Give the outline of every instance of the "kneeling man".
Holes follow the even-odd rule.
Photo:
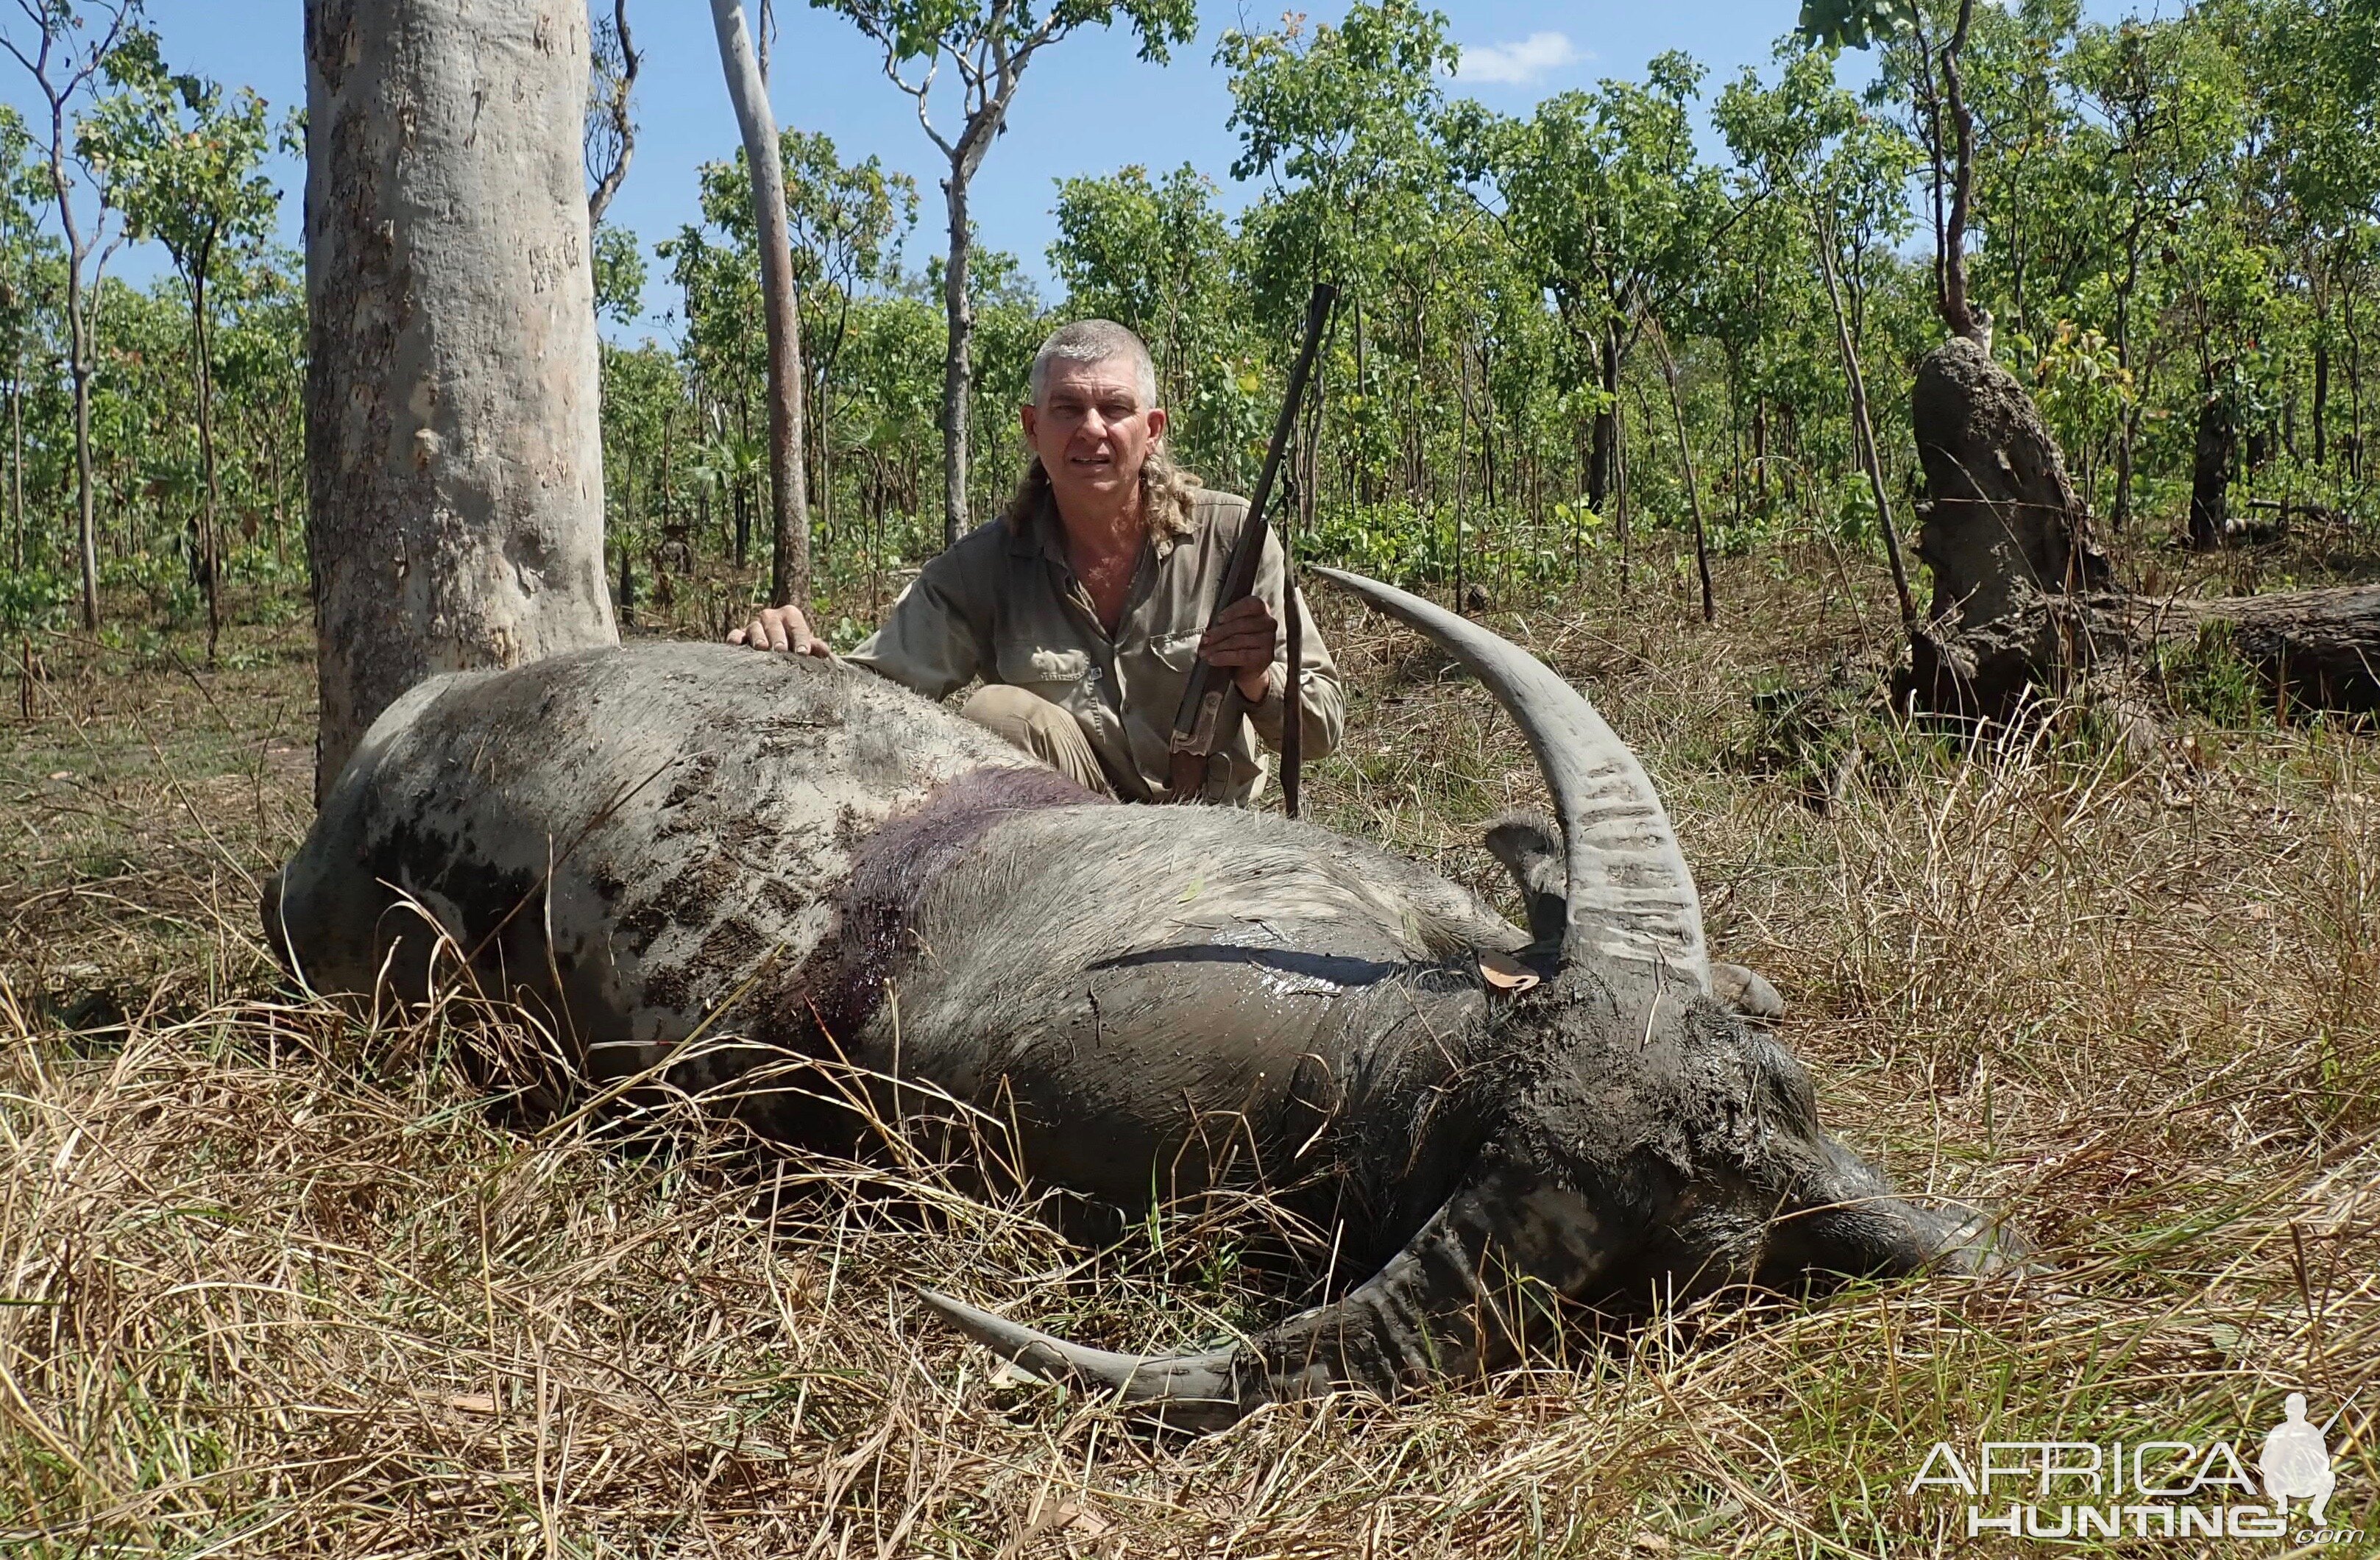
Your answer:
[[[1267,772],[1261,746],[1277,751],[1292,702],[1301,720],[1305,756],[1317,758],[1336,747],[1344,721],[1339,673],[1310,616],[1302,616],[1301,664],[1293,679],[1283,653],[1283,559],[1276,539],[1266,537],[1255,594],[1234,606],[1202,644],[1202,631],[1249,506],[1245,499],[1201,489],[1167,457],[1151,356],[1135,333],[1112,322],[1088,320],[1061,328],[1036,353],[1022,425],[1033,456],[1007,513],[933,559],[895,601],[880,628],[846,658],[937,701],[980,677],[964,712],[1096,792],[1141,802],[1167,799],[1172,725],[1196,658],[1231,673],[1250,716],[1210,774],[1204,800],[1245,804],[1257,796]],[[729,640],[771,650],[829,655],[795,607],[767,609]]]

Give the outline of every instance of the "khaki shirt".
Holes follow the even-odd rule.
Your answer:
[[[983,526],[932,560],[897,599],[879,630],[845,658],[938,701],[976,679],[1022,687],[1074,714],[1120,797],[1148,802],[1166,795],[1172,727],[1247,504],[1241,497],[1201,490],[1195,496],[1189,535],[1145,543],[1116,634],[1111,638],[1068,564],[1054,506],[1048,501],[1023,535],[1003,517]],[[1245,804],[1260,792],[1268,766],[1256,742],[1279,751],[1287,686],[1284,632],[1263,703],[1254,706],[1229,745],[1230,773],[1214,765],[1205,799]],[[1302,651],[1299,679],[1305,758],[1318,758],[1335,749],[1343,730],[1344,700],[1338,671],[1301,598]],[[1283,559],[1277,539],[1267,535],[1255,589],[1282,621]]]

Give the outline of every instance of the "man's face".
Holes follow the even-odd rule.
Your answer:
[[[1107,508],[1123,501],[1135,490],[1148,450],[1163,435],[1168,415],[1160,408],[1143,407],[1136,375],[1129,361],[1120,358],[1090,363],[1060,360],[1050,363],[1040,404],[1022,407],[1023,430],[1039,458],[1062,506]]]

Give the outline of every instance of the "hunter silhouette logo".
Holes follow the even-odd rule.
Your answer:
[[[1953,1489],[1967,1497],[1963,1524],[1968,1538],[1995,1534],[2033,1539],[2114,1538],[2285,1540],[2291,1537],[2292,1506],[2297,1505],[2295,1541],[2303,1545],[2361,1542],[2359,1530],[2329,1527],[2325,1509],[2338,1484],[2327,1436],[2345,1409],[2318,1425],[2309,1421],[2306,1395],[2290,1392],[2285,1401],[2285,1418],[2264,1436],[2253,1477],[2235,1443],[2227,1440],[1994,1441],[1963,1446],[1934,1444],[1907,1488],[1912,1496],[1929,1489]]]
[[[2306,1517],[2316,1528],[2326,1526],[2325,1509],[2337,1483],[2331,1466],[2325,1433],[2338,1417],[2317,1428],[2306,1420],[2307,1400],[2302,1393],[2291,1393],[2285,1401],[2286,1421],[2267,1433],[2259,1463],[2266,1494],[2275,1501],[2277,1512],[2286,1518],[2290,1500],[2307,1500]]]

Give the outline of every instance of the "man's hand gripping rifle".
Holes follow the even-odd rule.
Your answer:
[[[1337,295],[1334,286],[1318,283],[1310,295],[1300,349],[1291,372],[1283,402],[1246,515],[1227,564],[1223,583],[1207,620],[1206,634],[1211,635],[1223,611],[1253,593],[1268,529],[1268,510]],[[1196,801],[1203,794],[1215,754],[1229,744],[1245,716],[1245,702],[1230,675],[1202,659],[1195,662],[1171,736],[1170,800]],[[1294,731],[1303,717],[1297,658],[1293,654],[1285,693],[1287,731]],[[1297,608],[1293,580],[1285,580],[1283,605],[1293,647],[1296,646]]]

